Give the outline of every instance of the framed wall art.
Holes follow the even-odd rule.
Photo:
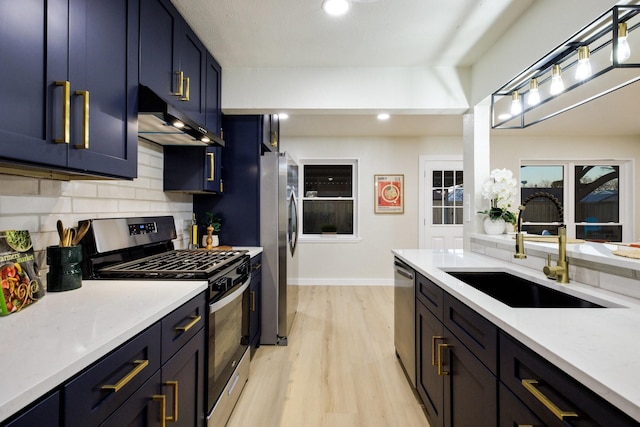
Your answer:
[[[404,213],[404,175],[400,174],[394,175],[374,175],[375,197],[374,205],[376,214],[380,213],[393,214],[400,214]]]

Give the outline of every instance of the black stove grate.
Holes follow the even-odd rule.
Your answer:
[[[174,250],[158,254],[127,262],[112,265],[99,269],[99,277],[124,278],[134,278],[197,279],[207,279],[213,276],[222,269],[240,259],[247,254],[247,251],[238,250],[224,251],[211,251]]]

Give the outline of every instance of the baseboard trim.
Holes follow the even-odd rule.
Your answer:
[[[292,281],[293,284],[301,286],[311,286],[315,285],[328,286],[393,286],[393,282],[388,279],[341,279],[337,278],[325,279],[300,278]]]

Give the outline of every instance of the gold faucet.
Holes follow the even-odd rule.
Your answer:
[[[516,252],[513,258],[522,259],[528,258],[524,251],[524,238],[521,230],[522,224],[522,213],[525,209],[525,205],[521,205],[518,207],[519,211],[517,222],[516,246]]]
[[[569,283],[568,264],[566,253],[566,226],[560,226],[558,229],[558,241],[559,245],[558,258],[556,266],[551,266],[551,256],[549,253],[547,265],[543,269],[544,274],[549,278],[554,279],[558,282],[564,284]]]

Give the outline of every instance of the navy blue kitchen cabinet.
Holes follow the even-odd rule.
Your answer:
[[[60,393],[56,391],[39,402],[11,421],[6,424],[1,424],[5,427],[31,427],[35,426],[44,427],[60,427],[60,413],[59,409],[60,399]]]
[[[262,121],[263,119],[263,127],[262,148],[263,152],[269,151],[271,152],[275,152],[279,151],[280,123],[278,114],[271,114],[269,115],[264,115]]]
[[[173,191],[197,194],[202,193],[222,193],[224,189],[222,177],[223,166],[222,161],[222,148],[218,146],[164,146],[164,191]],[[204,218],[203,214],[197,218]]]
[[[251,258],[251,273],[250,296],[250,309],[249,332],[251,357],[253,357],[257,348],[259,345],[261,333],[261,296],[262,274],[262,256],[260,254]]]
[[[220,65],[210,53],[207,53],[206,66],[206,94],[205,105],[206,111],[205,122],[205,126],[222,138],[222,122],[221,99],[221,86],[222,70]]]
[[[219,213],[223,220],[220,235],[221,244],[231,244],[237,246],[260,246],[260,164],[261,148],[263,137],[263,115],[224,115],[222,121],[225,139],[224,156],[222,160],[222,166],[224,173],[224,195],[210,195],[198,194],[194,195],[194,211],[199,219],[204,217],[206,211]]]
[[[137,169],[137,138],[136,131],[137,109],[138,39],[138,1],[117,0],[110,2],[90,0],[53,0],[46,2],[0,2],[0,52],[4,77],[0,83],[3,96],[0,102],[0,110],[5,118],[0,128],[0,159],[6,164],[14,163],[21,169],[50,169],[60,173],[135,178]]]
[[[150,88],[159,96],[198,123],[205,124],[206,120],[207,52],[204,46],[169,0],[140,0],[140,83]],[[219,128],[211,128],[215,132],[219,132]]]

